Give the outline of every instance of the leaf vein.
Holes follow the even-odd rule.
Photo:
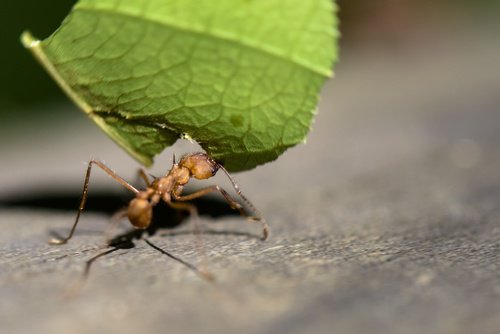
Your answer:
[[[331,75],[331,70],[318,67],[294,58],[281,52],[275,48],[269,46],[263,45],[256,46],[248,41],[234,38],[230,38],[213,30],[209,32],[194,29],[191,27],[185,26],[175,22],[168,22],[151,18],[152,17],[144,17],[131,13],[116,9],[113,11],[108,9],[89,7],[82,5],[77,5],[76,10],[101,13],[105,15],[119,15],[142,21],[153,22],[171,29],[175,29],[180,30],[194,34],[210,36],[217,39],[231,42],[240,45],[240,46],[252,49],[286,61],[307,69],[310,71],[323,76],[330,77]]]

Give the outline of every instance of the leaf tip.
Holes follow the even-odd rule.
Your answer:
[[[25,48],[29,48],[27,49],[33,48],[39,45],[41,41],[35,38],[34,38],[30,31],[27,30],[23,32],[20,37],[21,42]]]

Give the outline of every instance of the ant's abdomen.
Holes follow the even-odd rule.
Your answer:
[[[152,206],[147,199],[135,198],[130,202],[127,213],[128,213],[128,218],[131,223],[135,228],[142,229],[146,229],[150,225],[152,220],[153,210]]]

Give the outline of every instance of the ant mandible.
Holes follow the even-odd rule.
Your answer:
[[[194,153],[183,156],[177,164],[174,157],[173,166],[166,175],[155,179],[151,182],[142,168],[139,172],[141,177],[148,187],[142,191],[137,189],[118,175],[103,163],[97,160],[91,160],[88,164],[80,205],[74,223],[68,236],[62,239],[58,238],[51,239],[49,243],[55,245],[65,244],[73,235],[86,202],[91,169],[94,164],[99,167],[116,181],[135,194],[135,198],[130,201],[127,210],[127,215],[130,222],[136,229],[146,229],[152,223],[153,207],[162,201],[174,209],[184,210],[188,211],[194,220],[199,216],[195,205],[185,202],[213,192],[219,192],[226,200],[232,209],[237,210],[251,222],[261,223],[262,229],[262,241],[268,237],[268,226],[264,219],[256,208],[242,193],[238,185],[224,167],[204,153]],[[253,217],[247,214],[242,205],[232,198],[224,189],[217,185],[207,187],[188,195],[181,195],[184,187],[192,177],[199,179],[207,179],[215,175],[221,169],[229,179],[236,192],[254,213]]]

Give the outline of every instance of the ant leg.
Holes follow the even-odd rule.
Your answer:
[[[116,181],[125,187],[129,190],[137,194],[139,191],[134,187],[126,181],[119,176],[102,162],[95,160],[91,160],[88,165],[83,188],[82,195],[79,207],[77,213],[75,221],[68,236],[64,239],[54,238],[49,240],[49,244],[53,245],[57,245],[64,244],[72,237],[78,223],[81,214],[84,208],[87,199],[88,191],[88,187],[92,166],[94,164],[101,168],[105,172]]]
[[[213,277],[206,268],[206,255],[205,248],[203,243],[203,239],[201,238],[200,223],[199,218],[198,211],[195,205],[188,203],[177,202],[167,201],[167,205],[174,209],[188,211],[194,223],[194,232],[196,236],[197,244],[197,249],[202,259],[201,264],[201,271],[208,279],[212,279]]]
[[[162,249],[151,242],[148,239],[144,238],[142,239],[150,246],[154,249],[182,264],[194,272],[201,277],[210,281],[214,279],[214,277],[206,272],[200,270],[194,265],[185,261],[178,257]]]
[[[140,178],[142,178],[148,188],[151,184],[147,175],[147,174],[143,168],[140,168],[138,172]]]
[[[209,187],[199,190],[191,194],[179,196],[180,195],[174,196],[174,199],[180,201],[188,201],[205,195],[214,192],[219,192],[226,200],[232,209],[238,210],[241,215],[246,218],[251,222],[255,222],[261,224],[262,228],[262,240],[266,240],[269,233],[269,229],[265,219],[261,217],[260,212],[250,203],[246,197],[242,197],[245,201],[256,214],[255,216],[251,216],[247,214],[242,205],[233,198],[221,187],[217,185],[214,185]]]
[[[93,263],[94,262],[99,258],[112,253],[123,248],[119,247],[114,247],[110,249],[97,254],[98,255],[95,255],[88,260],[86,261],[83,277],[85,279],[87,278],[90,272],[91,267]]]
[[[227,176],[231,183],[234,189],[240,197],[252,210],[255,214],[255,216],[249,217],[247,218],[251,221],[259,222],[262,226],[263,232],[262,240],[266,240],[269,234],[269,228],[267,223],[260,212],[243,194],[239,186],[235,180],[225,168],[222,164],[218,164],[219,169],[223,171],[223,173]]]
[[[99,258],[107,255],[123,248],[119,247],[114,247],[110,249],[97,254],[92,257],[88,260],[87,260],[85,264],[85,268],[83,274],[77,282],[67,289],[65,293],[65,297],[74,297],[80,293],[86,282],[88,278],[92,264]]]
[[[110,220],[111,221],[111,225],[109,225],[106,229],[104,233],[105,239],[106,240],[108,241],[113,239],[112,235],[114,231],[119,225],[122,222],[121,219],[127,217],[127,214],[128,208],[126,207],[123,208],[114,213]]]
[[[188,211],[193,220],[198,220],[199,216],[198,217],[198,212],[195,206],[195,205],[188,203],[181,203],[169,201],[166,201],[167,205],[174,209]]]

